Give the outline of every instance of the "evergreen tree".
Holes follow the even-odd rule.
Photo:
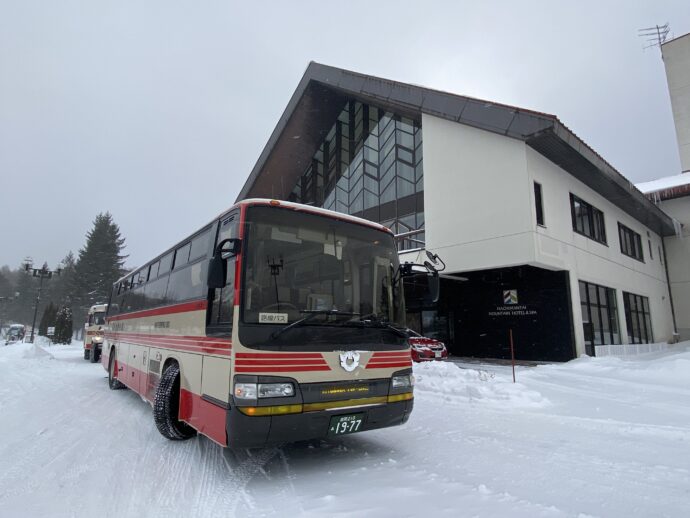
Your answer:
[[[53,337],[53,342],[60,344],[70,344],[71,342],[73,327],[72,316],[72,312],[70,308],[66,306],[62,306],[57,312],[55,324],[55,333]]]
[[[0,297],[14,297],[14,292],[12,284],[8,278],[4,275],[2,271],[0,271]]]
[[[0,335],[2,332],[2,326],[8,323],[9,318],[14,302],[14,297],[15,293],[11,282],[4,273],[4,268],[0,272]]]
[[[75,286],[76,260],[73,253],[70,251],[61,262],[59,266],[61,272],[60,276],[51,278],[51,295],[50,299],[58,306],[71,306],[75,296],[74,292]]]
[[[48,336],[47,331],[49,327],[54,327],[57,313],[57,308],[51,301],[48,306],[46,306],[41,319],[39,326],[39,335],[44,336]]]
[[[72,307],[85,313],[91,305],[98,303],[107,303],[113,284],[123,273],[123,267],[126,256],[121,254],[124,247],[125,240],[121,237],[119,228],[114,222],[110,213],[98,214],[94,222],[93,229],[87,233],[85,246],[79,252],[79,257],[75,266],[73,284],[74,290]]]
[[[18,277],[16,288],[17,295],[12,305],[12,310],[9,315],[18,323],[21,323],[30,326],[32,321],[35,301],[38,286],[35,278],[32,277],[30,273],[25,272],[23,266]]]

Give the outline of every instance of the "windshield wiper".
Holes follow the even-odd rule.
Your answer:
[[[287,331],[304,324],[319,315],[339,315],[351,317],[360,315],[358,313],[348,312],[344,312],[336,310],[301,310],[300,313],[306,313],[308,315],[280,329],[273,332],[270,336],[271,340],[274,340]]]
[[[352,327],[358,327],[363,328],[367,327],[372,328],[384,328],[392,331],[400,337],[407,338],[407,335],[401,328],[397,327],[389,322],[381,319],[375,314],[369,314],[356,321],[349,321],[345,323]]]

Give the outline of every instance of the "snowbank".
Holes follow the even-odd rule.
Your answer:
[[[51,359],[52,355],[36,344],[17,342],[0,348],[0,361],[7,361],[21,359]]]
[[[504,373],[500,374],[486,370],[459,366],[451,362],[428,362],[414,365],[415,383],[415,392],[432,393],[442,397],[447,403],[468,401],[484,405],[503,408],[507,407],[516,408],[543,408],[549,406],[549,401],[540,393],[527,387],[520,383],[513,383],[512,378],[507,378]]]
[[[662,351],[626,357],[593,357],[584,356],[563,364],[542,365],[535,368],[535,371],[541,373],[566,371],[599,376],[605,375],[613,379],[633,381],[639,384],[649,384],[673,386],[684,389],[690,388],[690,342],[682,342]]]

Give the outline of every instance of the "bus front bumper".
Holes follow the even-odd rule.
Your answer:
[[[414,399],[365,407],[304,412],[292,414],[265,416],[248,416],[236,407],[228,409],[226,426],[229,448],[241,448],[262,447],[267,445],[338,436],[328,434],[332,416],[362,414],[362,425],[358,432],[404,424],[408,419],[413,407]]]

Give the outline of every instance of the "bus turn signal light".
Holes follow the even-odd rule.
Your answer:
[[[411,392],[407,392],[409,393],[405,393],[393,395],[389,395],[387,399],[388,403],[391,403],[403,401],[407,401],[413,399],[413,393]]]
[[[249,416],[263,416],[284,415],[288,414],[301,413],[303,408],[302,404],[295,404],[291,405],[284,405],[260,407],[237,407],[240,412]]]

